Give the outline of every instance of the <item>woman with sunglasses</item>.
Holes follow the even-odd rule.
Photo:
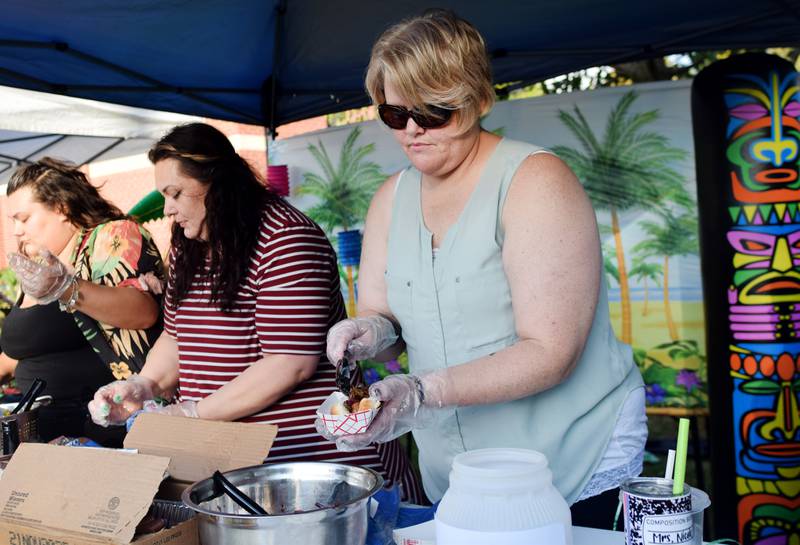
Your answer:
[[[479,119],[489,111],[495,98],[484,40],[473,26],[446,11],[433,11],[391,27],[375,42],[365,84],[380,113],[412,165],[389,178],[374,196],[366,221],[359,281],[359,317],[339,322],[328,333],[329,361],[339,361],[347,349],[354,359],[395,357],[404,349],[408,352],[410,375],[394,375],[372,385],[370,391],[384,406],[365,434],[337,438],[337,447],[345,450],[389,440],[412,430],[419,449],[420,468],[428,498],[437,502],[446,490],[453,456],[469,449],[511,447],[539,450],[547,456],[556,486],[572,506],[576,524],[607,526],[616,505],[616,486],[640,471],[646,432],[643,384],[629,348],[616,341],[609,318],[594,211],[577,178],[557,156],[533,145],[504,139],[481,129]]]

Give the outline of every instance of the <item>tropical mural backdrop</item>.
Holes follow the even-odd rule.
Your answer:
[[[690,82],[678,81],[502,102],[483,120],[484,127],[508,137],[546,146],[561,156],[577,173],[594,204],[600,228],[612,318],[617,335],[632,347],[646,383],[648,404],[653,407],[705,408],[708,400],[703,310],[697,235],[697,218],[690,102]],[[379,179],[406,166],[407,161],[389,131],[373,120],[274,142],[270,154],[270,162],[288,164],[293,182],[292,200],[323,224],[336,244],[336,233],[360,228],[366,209],[363,205]],[[366,377],[373,379],[403,369],[403,360],[385,365],[366,363]],[[346,299],[357,294],[357,270],[342,275]],[[354,204],[336,208],[343,199]]]

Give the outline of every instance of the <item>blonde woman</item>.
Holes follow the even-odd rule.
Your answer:
[[[420,466],[427,495],[434,502],[446,492],[452,457],[463,451],[488,447],[513,447],[539,450],[548,457],[556,485],[572,506],[576,524],[609,526],[620,480],[639,473],[646,434],[643,384],[628,347],[617,342],[609,321],[607,300],[602,278],[600,245],[593,209],[580,183],[562,160],[537,146],[501,138],[480,128],[479,119],[490,111],[494,100],[490,65],[482,37],[472,25],[447,11],[436,10],[392,26],[374,44],[365,84],[379,113],[412,165],[389,178],[374,196],[366,221],[360,274],[358,317],[337,323],[328,333],[328,360],[339,361],[346,348],[357,358],[387,359],[407,350],[411,374],[389,377],[372,385],[370,393],[385,405],[366,434],[337,439],[338,447],[346,450],[391,439],[412,430],[420,452]]]

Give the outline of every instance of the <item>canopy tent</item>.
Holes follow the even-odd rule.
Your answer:
[[[19,163],[34,161],[46,156],[50,156],[68,160],[78,165],[82,165],[101,160],[107,160],[139,154],[146,152],[155,140],[176,124],[199,119],[194,117],[170,113],[157,112],[68,97],[62,97],[18,89],[0,87],[0,192]]]
[[[800,45],[800,0],[654,0],[643,2],[628,0],[539,0],[531,3],[514,0],[401,0],[390,2],[366,2],[354,0],[131,0],[121,3],[92,0],[6,0],[0,24],[0,84],[147,108],[270,126],[367,104],[362,82],[372,42],[387,25],[434,5],[450,8],[474,23],[486,37],[497,81],[523,84],[591,66],[610,64],[693,50]]]
[[[6,184],[15,167],[20,163],[26,161],[34,161],[49,155],[67,159],[79,165],[85,164],[109,151],[125,140],[121,138],[103,137],[71,136],[62,134],[48,134],[0,130],[0,185]]]
[[[158,139],[170,128],[176,124],[199,120],[200,118],[93,101],[5,87],[0,87],[0,129],[44,134],[51,133],[74,135],[131,139],[133,138]]]

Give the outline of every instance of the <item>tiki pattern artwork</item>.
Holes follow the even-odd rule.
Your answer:
[[[730,223],[725,234],[732,266],[727,293],[729,317],[729,356],[735,465],[738,538],[745,545],[800,545],[800,415],[797,410],[800,387],[800,192],[798,165],[800,141],[800,97],[797,73],[772,67],[760,73],[727,73],[723,81],[723,98],[726,111],[725,159],[730,193],[728,208]]]

